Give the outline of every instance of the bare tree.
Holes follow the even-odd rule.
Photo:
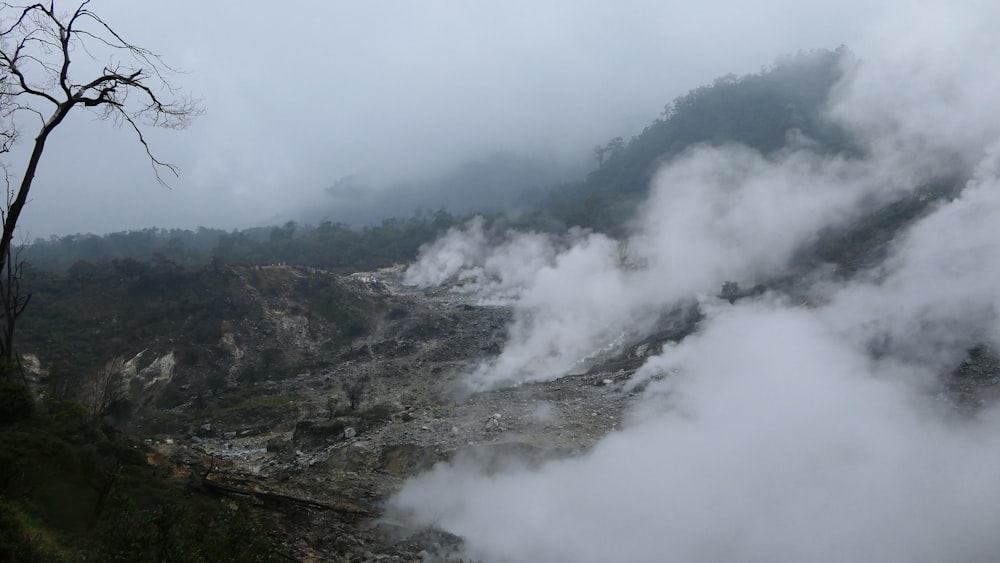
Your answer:
[[[94,420],[99,421],[107,415],[114,404],[124,398],[123,377],[125,365],[124,359],[120,356],[114,358],[103,365],[95,369],[91,377],[89,387],[86,391],[89,396],[89,402]]]
[[[4,279],[0,279],[0,332],[0,358],[9,360],[13,358],[13,337],[18,319],[25,309],[32,298],[30,293],[22,294],[21,285],[24,264],[20,257],[23,246],[12,252],[8,253]]]
[[[126,40],[88,7],[90,0],[85,0],[69,13],[57,12],[53,1],[22,6],[0,1],[0,117],[6,121],[0,129],[0,153],[8,152],[19,135],[18,126],[24,114],[36,116],[40,127],[33,141],[31,153],[20,177],[20,183],[3,216],[3,228],[0,237],[0,267],[9,273],[11,245],[18,220],[26,202],[49,136],[75,108],[81,107],[133,130],[151,162],[156,179],[162,183],[161,169],[177,175],[177,168],[154,157],[143,131],[143,127],[182,128],[201,111],[196,100],[180,95],[168,79],[177,72],[164,63],[159,55]],[[79,57],[89,61],[85,68],[93,69],[97,60],[105,61],[101,71],[85,71],[86,78],[77,77]],[[10,360],[12,352],[8,346],[1,353]],[[13,319],[12,309],[6,309],[7,320]],[[5,343],[13,335],[4,334]]]
[[[0,358],[8,360],[13,359],[13,338],[18,318],[27,306],[31,298],[31,293],[21,295],[21,281],[23,270],[23,262],[20,257],[23,246],[14,251],[7,254],[7,262],[3,271],[6,275],[0,278]],[[5,174],[6,186],[6,206],[0,210],[0,220],[5,220],[14,195],[10,186],[9,176]]]
[[[349,380],[344,385],[344,390],[350,406],[351,410],[355,412],[364,399],[369,381],[369,378],[366,374],[361,376],[356,376]]]

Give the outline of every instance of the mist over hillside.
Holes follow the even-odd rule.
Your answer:
[[[36,284],[41,318],[23,318],[23,345],[56,382],[99,371],[112,358],[129,358],[132,398],[112,422],[134,431],[174,432],[191,447],[223,457],[263,483],[302,494],[350,491],[352,506],[379,506],[379,518],[360,508],[308,540],[332,553],[358,547],[329,537],[394,528],[455,535],[462,549],[447,556],[489,561],[985,561],[1000,554],[992,524],[1000,515],[1000,488],[989,478],[1000,466],[998,383],[1000,242],[993,232],[1000,217],[1000,126],[982,92],[1000,78],[989,68],[974,72],[927,55],[933,44],[859,58],[846,48],[800,52],[748,76],[726,76],[676,99],[642,131],[595,147],[592,167],[506,153],[470,162],[432,183],[409,186],[427,199],[367,196],[364,178],[343,178],[299,221],[239,231],[150,229],[99,236],[54,237],[24,246],[25,285]],[[367,406],[336,407],[361,380],[370,386]],[[335,200],[354,204],[343,224],[326,213]],[[511,455],[485,456],[472,446],[510,447]],[[410,214],[414,205],[436,201],[449,204]],[[358,527],[358,513],[375,519]]]
[[[411,480],[394,499],[395,516],[465,537],[469,557],[492,561],[981,561],[997,559],[1000,546],[990,524],[1000,518],[1000,487],[989,476],[1000,466],[999,407],[990,401],[963,412],[950,402],[944,381],[970,358],[970,350],[1000,348],[999,317],[1000,242],[994,228],[1000,218],[1000,124],[982,96],[1000,77],[992,67],[969,72],[938,52],[956,52],[934,40],[918,45],[903,40],[898,47],[859,61],[843,52],[834,61],[840,71],[817,121],[793,108],[764,127],[681,146],[642,171],[650,178],[649,195],[638,189],[626,229],[557,236],[511,229],[490,239],[478,221],[454,230],[424,249],[405,279],[418,288],[455,282],[486,304],[500,298],[515,311],[503,350],[464,375],[470,390],[505,388],[585,372],[599,350],[621,349],[651,333],[662,314],[694,301],[703,316],[694,333],[653,351],[619,391],[639,398],[622,426],[580,457],[497,471],[470,457],[452,461]],[[803,258],[836,232],[857,234],[854,266]],[[863,226],[881,209],[906,216],[880,237]],[[980,32],[961,37],[943,32],[970,52],[998,46],[979,26]],[[755,135],[772,125],[784,135],[780,144]],[[611,147],[623,156],[641,141]],[[698,113],[709,123],[716,112]],[[726,80],[712,87],[724,93]]]
[[[475,213],[514,213],[532,209],[544,195],[562,184],[577,180],[596,164],[590,154],[580,154],[577,159],[509,151],[492,153],[482,158],[467,161],[436,177],[381,186],[369,184],[364,177],[348,176],[335,181],[324,191],[326,199],[314,202],[292,219],[313,224],[327,220],[348,224],[357,227],[378,223],[387,218],[408,217],[418,210],[430,211],[443,210],[456,215]]]
[[[769,154],[791,143],[809,141],[830,154],[857,150],[846,132],[822,113],[828,94],[843,72],[841,61],[852,58],[848,50],[804,52],[780,58],[773,66],[743,77],[725,76],[664,105],[663,115],[628,140],[619,137],[595,147],[592,153],[574,161],[543,154],[500,152],[465,162],[440,177],[380,188],[361,177],[346,176],[330,185],[320,200],[303,202],[300,213],[281,219],[278,225],[229,231],[205,227],[194,230],[152,228],[101,235],[80,234],[36,240],[27,246],[25,258],[37,268],[63,270],[80,260],[167,258],[182,265],[199,266],[216,258],[231,263],[286,262],[313,266],[364,269],[415,260],[417,247],[477,213],[486,215],[490,228],[502,232],[506,224],[554,233],[580,227],[619,236],[628,231],[637,207],[649,193],[651,177],[661,162],[701,144],[718,145],[737,141]]]

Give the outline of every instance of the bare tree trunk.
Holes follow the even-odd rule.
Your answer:
[[[2,337],[0,337],[0,359],[10,362],[14,359],[13,348],[14,336],[17,320],[24,311],[31,299],[31,294],[21,295],[21,289],[20,282],[22,275],[23,262],[19,258],[20,251],[8,254],[5,275],[5,279],[0,280],[0,303],[2,303],[2,310],[0,316],[3,320],[2,331]]]
[[[14,357],[13,348],[13,341],[17,320],[27,306],[31,298],[31,294],[21,295],[21,282],[23,263],[20,258],[20,250],[12,253],[8,247],[4,262],[0,264],[0,308],[0,318],[3,322],[0,326],[0,357],[12,370]],[[13,196],[8,185],[6,210],[0,210],[5,226],[12,206]]]
[[[72,100],[62,103],[41,130],[35,139],[34,146],[19,187],[13,200],[9,205],[3,221],[3,231],[0,237],[0,264],[7,265],[15,228],[20,215],[27,201],[28,195],[49,135],[65,118],[69,111],[76,103]]]
[[[122,387],[122,379],[125,361],[120,356],[113,359],[94,371],[91,383],[91,411],[94,421],[99,422],[107,415],[113,404],[123,398]]]
[[[127,41],[90,9],[90,0],[81,0],[75,10],[65,14],[56,12],[55,1],[21,6],[0,2],[0,117],[6,121],[0,128],[0,153],[7,152],[18,135],[16,114],[36,115],[41,124],[16,192],[11,195],[9,183],[7,205],[3,212],[0,236],[0,304],[4,321],[0,327],[0,361],[13,359],[13,337],[17,318],[29,300],[19,295],[20,261],[11,257],[15,228],[25,205],[49,136],[75,107],[96,111],[101,118],[114,120],[119,125],[127,124],[133,129],[151,162],[157,180],[162,182],[157,169],[165,168],[176,174],[174,166],[157,159],[151,152],[140,125],[171,128],[183,127],[201,110],[197,102],[189,98],[174,99],[176,91],[166,78],[176,72],[152,52]],[[77,57],[95,60],[104,67],[88,79],[81,80],[73,63]]]

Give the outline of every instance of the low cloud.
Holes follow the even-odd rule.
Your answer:
[[[667,165],[657,174],[632,236],[621,242],[590,234],[548,257],[536,277],[520,276],[508,344],[498,357],[478,367],[468,379],[475,388],[557,377],[631,327],[682,299],[698,299],[705,317],[696,333],[648,358],[627,387],[638,395],[621,429],[604,437],[586,454],[526,468],[494,472],[461,458],[408,481],[391,503],[392,511],[417,525],[435,525],[464,537],[468,556],[489,561],[783,561],[838,562],[991,561],[1000,555],[994,524],[1000,516],[1000,486],[993,477],[1000,465],[1000,406],[987,404],[974,413],[956,411],[941,382],[977,344],[1000,347],[1000,243],[995,231],[1000,219],[1000,123],[987,98],[1000,76],[990,61],[1000,50],[1000,43],[987,27],[995,8],[966,1],[954,9],[928,2],[888,20],[880,30],[913,30],[872,36],[860,49],[866,54],[839,87],[830,115],[861,136],[867,150],[864,157],[830,158],[800,148],[768,158],[742,147],[695,148]],[[933,205],[884,247],[888,259],[846,280],[800,279],[795,300],[777,290],[732,304],[712,297],[726,280],[750,284],[786,274],[795,252],[814,243],[821,232],[941,180],[961,177],[961,194]],[[473,272],[493,252],[488,248],[456,273]]]

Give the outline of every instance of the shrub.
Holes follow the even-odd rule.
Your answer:
[[[29,390],[25,385],[8,381],[0,381],[0,426],[6,425],[16,422],[28,419],[33,415],[34,409],[34,402],[31,394]]]

